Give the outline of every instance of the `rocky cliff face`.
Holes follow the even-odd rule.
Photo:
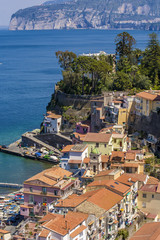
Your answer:
[[[19,11],[12,15],[9,30],[30,30],[53,29],[77,29],[81,28],[102,29],[120,29],[124,28],[131,29],[158,30],[160,30],[160,0],[123,0],[119,1],[115,0],[77,0],[67,2],[61,1],[60,5],[56,3],[57,1],[46,4],[25,9]]]

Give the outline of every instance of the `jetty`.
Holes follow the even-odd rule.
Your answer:
[[[8,188],[6,187],[11,188],[16,188],[14,189],[18,188],[17,189],[23,188],[23,184],[11,183],[4,183],[0,182],[0,187],[4,187]]]

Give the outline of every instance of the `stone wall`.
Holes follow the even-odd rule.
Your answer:
[[[68,145],[72,144],[72,140],[65,137],[65,136],[63,137],[62,135],[52,134],[39,134],[41,135],[36,135],[36,138],[45,143],[54,147],[58,149],[62,149],[62,147]]]
[[[156,113],[151,113],[149,117],[143,116],[136,116],[136,117],[133,128],[135,132],[136,131],[140,132],[143,131],[146,135],[150,134],[154,135],[157,139],[160,138],[160,114]]]
[[[79,108],[79,109],[83,107],[85,105],[89,103],[90,105],[90,101],[96,98],[103,98],[103,96],[101,95],[97,96],[85,95],[80,95],[68,94],[64,93],[59,90],[57,90],[56,92],[55,90],[54,98],[56,102],[58,102],[59,105],[66,106],[73,106],[75,108]]]

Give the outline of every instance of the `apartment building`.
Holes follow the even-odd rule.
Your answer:
[[[48,240],[52,239],[59,240],[79,240],[86,239],[87,233],[87,225],[88,215],[83,213],[75,212],[76,213],[70,212],[69,211],[66,215],[54,214],[50,213],[40,220],[42,224],[42,231],[38,235],[35,240]]]
[[[151,90],[147,91],[141,92],[137,94],[136,93],[135,103],[136,101],[135,107],[136,111],[136,115],[140,116],[144,115],[145,116],[149,116],[151,112],[156,112],[160,110],[160,91],[158,90]]]
[[[88,157],[88,146],[83,144],[77,144],[75,145],[68,145],[61,150],[63,151],[61,151],[63,154],[60,160],[60,164],[62,168],[72,172],[75,173],[80,170],[81,172],[84,159]]]
[[[49,204],[58,199],[67,197],[69,195],[73,193],[73,188],[75,189],[79,188],[79,180],[77,179],[73,179],[72,177],[72,173],[63,169],[59,167],[53,167],[51,168],[43,171],[28,179],[24,182],[24,204],[20,206],[20,211],[21,215],[25,217],[34,216],[40,215],[41,216],[45,215],[48,210],[48,208]]]
[[[142,210],[144,212],[150,214],[158,215],[158,219],[160,219],[160,205],[159,207],[160,199],[160,184],[159,182],[155,182],[155,184],[147,184],[141,187],[138,192],[138,208]]]

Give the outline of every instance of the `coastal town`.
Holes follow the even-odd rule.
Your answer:
[[[108,54],[103,51],[78,55],[67,50],[54,52],[62,71],[62,79],[55,84],[53,93],[50,101],[46,107],[46,111],[37,129],[23,133],[20,139],[7,145],[3,142],[0,148],[3,156],[7,154],[19,156],[22,160],[35,163],[36,169],[40,163],[50,163],[49,167],[42,167],[40,172],[29,173],[22,184],[0,182],[0,187],[12,189],[9,194],[1,194],[0,199],[0,238],[6,240],[84,240],[108,239],[113,240],[158,240],[160,236],[160,128],[160,44],[155,33],[149,34],[149,40],[148,45],[144,51],[134,48],[136,41],[128,32],[118,33],[115,39],[116,47],[115,54]],[[19,167],[15,173],[19,175]]]
[[[89,119],[76,122],[74,128],[67,134],[66,130],[69,125],[64,114],[60,115],[55,111],[47,111],[39,130],[23,134],[22,138],[9,146],[2,146],[0,151],[42,161],[49,161],[53,163],[53,167],[45,170],[25,180],[21,191],[1,199],[1,226],[0,233],[1,239],[28,239],[45,240],[54,239],[58,240],[67,239],[88,239],[156,239],[160,236],[160,209],[159,205],[160,197],[160,165],[158,161],[159,151],[159,130],[156,126],[160,107],[160,91],[151,89],[131,95],[127,92],[120,91],[112,92],[105,92],[100,96],[93,96],[87,101],[90,106]],[[147,124],[153,113],[154,117],[152,124],[156,131],[151,127],[149,132]],[[8,230],[8,225],[13,226],[18,219],[20,219],[12,232]],[[64,94],[69,103],[74,96]],[[78,102],[85,99],[77,99]],[[60,95],[60,90],[56,90]]]

